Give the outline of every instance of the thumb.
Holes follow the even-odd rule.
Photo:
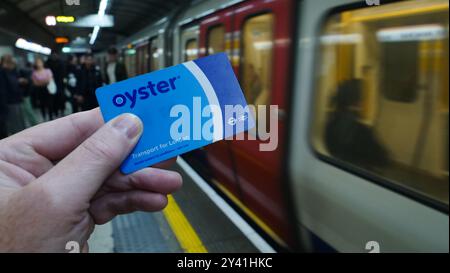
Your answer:
[[[143,126],[141,121],[137,116],[130,114],[123,114],[107,123],[100,128],[67,156],[48,172],[39,178],[51,192],[62,198],[75,198],[75,201],[89,201],[98,190],[103,183],[120,165],[136,144],[143,131]]]

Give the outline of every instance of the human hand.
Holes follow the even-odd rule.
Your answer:
[[[123,175],[117,170],[119,166],[135,145],[142,133],[142,123],[137,117],[129,114],[122,115],[104,125],[98,109],[68,116],[54,121],[41,124],[0,141],[0,252],[63,252],[68,241],[76,241],[87,252],[87,241],[95,225],[106,223],[118,214],[129,213],[136,210],[155,211],[163,209],[167,203],[166,195],[178,189],[181,185],[181,177],[178,173],[157,168],[147,168],[128,175]]]

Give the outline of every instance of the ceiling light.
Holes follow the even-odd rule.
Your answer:
[[[15,44],[15,46],[18,48],[34,52],[46,55],[50,55],[51,54],[51,50],[50,48],[41,46],[40,44],[29,42],[22,38],[18,38]]]
[[[92,45],[94,44],[99,32],[100,28],[99,26],[95,26],[91,35],[89,43]]]
[[[104,15],[108,4],[108,0],[101,0],[99,7],[98,14],[98,15],[102,16]]]
[[[100,4],[99,5],[98,15],[100,16],[104,16],[105,14],[108,3],[108,0],[101,0]],[[100,26],[96,25],[98,26],[95,26],[92,33],[90,38],[90,42],[88,42],[92,45],[94,44],[96,39],[98,35],[99,29],[100,31]]]

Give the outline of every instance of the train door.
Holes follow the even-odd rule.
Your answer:
[[[150,39],[149,43],[150,49],[149,53],[150,65],[150,71],[155,71],[160,69],[163,68],[162,62],[163,56],[163,50],[159,40],[159,36],[155,36]]]
[[[252,136],[258,140],[231,141],[232,153],[235,161],[239,184],[242,190],[244,203],[262,222],[261,227],[279,243],[293,243],[291,228],[282,186],[283,153],[284,147],[286,100],[289,91],[288,87],[291,55],[292,19],[293,1],[286,0],[270,1],[255,0],[246,2],[236,7],[234,13],[234,37],[233,60],[243,90],[248,103],[267,110],[265,115],[257,114],[258,127],[265,126],[267,131],[274,133],[268,140],[257,132],[245,132],[245,140]],[[269,105],[278,105],[278,111],[271,111]],[[269,151],[261,151],[262,144],[266,144]],[[274,125],[278,126],[278,135],[274,130]]]
[[[141,69],[141,65],[143,60],[142,55],[142,48],[138,45],[137,44],[135,51],[136,49],[136,64],[135,62],[136,68],[136,75],[138,75],[142,74]]]
[[[180,40],[179,51],[180,53],[177,61],[180,63],[191,61],[197,59],[199,56],[199,34],[200,30],[198,24],[193,26],[188,26],[183,28],[181,33]],[[210,179],[209,174],[210,169],[208,166],[206,152],[204,148],[201,148],[190,152],[183,155],[183,158],[187,160],[191,166],[194,166],[194,168],[202,173],[208,180]]]
[[[130,46],[128,46],[128,47],[125,51],[125,55],[124,60],[125,58],[125,63],[128,74],[129,77],[133,77],[136,76],[136,51],[134,47]]]
[[[150,42],[146,41],[142,43],[141,43],[136,46],[136,52],[137,58],[136,62],[137,70],[137,74],[143,74],[149,72],[148,66],[149,62],[149,50],[148,52],[149,43]]]
[[[225,51],[230,56],[232,29],[232,13],[226,10],[207,17],[200,22],[200,49],[199,56],[201,57]],[[239,189],[235,175],[234,165],[232,159],[230,145],[229,141],[221,141],[205,147],[208,157],[208,162],[210,167],[211,175],[218,180],[221,186],[225,187],[229,191],[241,198],[240,189]]]

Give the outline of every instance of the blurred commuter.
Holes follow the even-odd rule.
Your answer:
[[[37,92],[40,90],[37,90],[35,85],[34,85],[32,76],[35,69],[35,63],[30,63],[31,72],[30,81],[30,101],[33,109],[37,109],[38,111],[40,108],[39,100],[40,98],[40,94]]]
[[[250,85],[248,88],[249,92],[250,98],[247,98],[249,102],[256,105],[258,100],[258,96],[262,93],[263,85],[261,79],[261,78],[253,64],[249,64],[248,75],[248,81]]]
[[[120,81],[124,80],[128,78],[126,69],[125,65],[121,62],[119,62],[118,53],[117,49],[113,47],[112,47],[108,49],[108,50],[106,71],[104,73],[106,81],[107,84],[111,84]]]
[[[2,139],[8,136],[6,126],[6,122],[8,111],[7,103],[6,84],[6,78],[5,76],[1,59],[0,60],[0,139]]]
[[[101,73],[99,68],[95,65],[93,55],[88,53],[85,58],[85,63],[81,70],[79,94],[76,98],[79,104],[80,102],[83,110],[89,110],[98,107],[98,103],[95,94],[95,90],[103,84]]]
[[[3,87],[6,91],[6,102],[7,106],[6,125],[7,134],[10,135],[14,134],[26,128],[23,114],[22,109],[22,103],[23,99],[22,90],[20,86],[20,82],[26,80],[20,76],[16,66],[16,62],[11,55],[8,54],[3,56],[1,61],[3,72]]]
[[[75,97],[79,92],[81,72],[81,67],[78,63],[78,58],[74,55],[70,55],[68,58],[68,62],[66,68],[66,74],[65,78],[67,89],[69,92],[69,98],[72,108],[72,113],[75,113],[81,111],[81,105],[77,100]]]
[[[361,80],[353,79],[344,82],[339,85],[337,92],[333,100],[335,110],[331,115],[327,123],[326,130],[326,145],[329,152],[338,159],[349,162],[367,169],[382,167],[388,163],[388,155],[386,150],[378,139],[373,129],[364,124],[360,121],[360,117],[357,111],[361,101],[361,91],[362,85]]]
[[[53,74],[53,78],[56,85],[56,93],[50,95],[53,96],[52,102],[51,109],[56,117],[59,117],[63,115],[65,110],[65,106],[66,98],[64,90],[64,85],[65,69],[63,61],[59,57],[56,53],[52,53],[46,63],[46,67],[50,69]]]
[[[53,113],[52,109],[53,101],[53,96],[49,93],[48,86],[53,79],[53,75],[50,69],[45,68],[43,60],[39,58],[36,58],[34,68],[32,75],[32,79],[34,91],[37,95],[38,99],[38,103],[41,111],[42,116],[44,120],[48,120],[53,119]]]
[[[79,63],[80,67],[83,67],[85,63],[86,57],[86,55],[81,55],[79,58]]]
[[[32,67],[31,63],[27,62],[25,68],[19,69],[19,73],[20,77],[19,80],[19,84],[22,90],[23,96],[23,101],[22,105],[25,121],[27,126],[33,126],[38,123],[36,115],[33,109],[31,101],[32,83],[31,74],[32,76]]]

